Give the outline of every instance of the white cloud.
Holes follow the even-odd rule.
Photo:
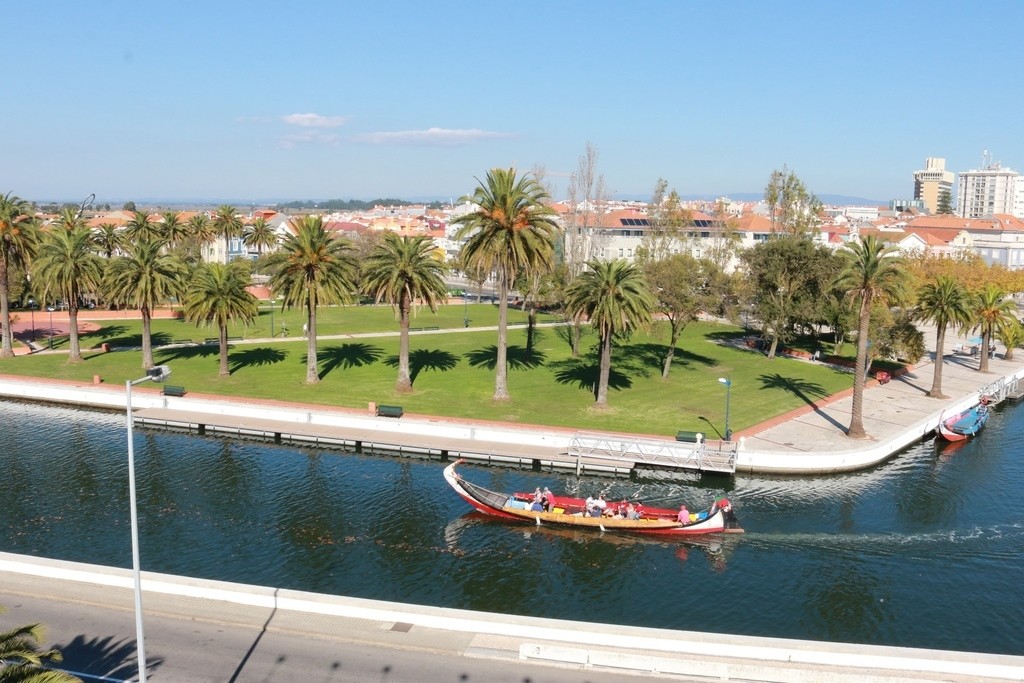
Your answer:
[[[355,136],[354,140],[369,144],[382,144],[428,146],[460,146],[491,139],[502,139],[514,137],[511,133],[496,132],[477,129],[446,129],[434,127],[424,130],[397,131],[369,133]]]
[[[348,118],[339,116],[324,116],[313,113],[307,113],[303,114],[297,113],[284,116],[281,118],[285,123],[302,127],[325,128],[334,128],[342,126],[347,122]]]
[[[332,146],[338,144],[340,137],[335,134],[328,134],[311,131],[285,135],[279,142],[279,147],[283,149],[292,149],[299,145],[314,144],[312,145]]]

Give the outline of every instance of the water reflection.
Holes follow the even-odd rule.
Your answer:
[[[952,453],[932,442],[921,443],[889,462],[865,472],[817,477],[708,477],[643,473],[633,479],[467,466],[474,481],[495,490],[527,490],[548,485],[553,491],[643,501],[651,506],[685,502],[694,510],[728,494],[747,534],[717,538],[670,540],[506,523],[474,513],[442,482],[442,462],[367,456],[241,440],[136,429],[143,566],[146,570],[387,600],[574,619],[749,634],[1023,653],[1024,586],[1024,464],[1012,445],[1024,425],[1024,411],[999,410],[979,436]],[[131,563],[123,415],[5,402],[0,405],[0,550],[125,567]]]

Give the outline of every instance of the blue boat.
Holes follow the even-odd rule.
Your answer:
[[[977,434],[987,422],[989,415],[989,401],[986,395],[974,406],[947,418],[940,416],[938,428],[940,436],[949,441],[962,441]]]

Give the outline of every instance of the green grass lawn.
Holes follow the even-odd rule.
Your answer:
[[[851,376],[822,365],[781,358],[769,361],[762,355],[728,343],[744,336],[738,327],[693,322],[683,333],[668,380],[660,379],[668,331],[656,328],[651,334],[638,334],[615,348],[608,409],[594,408],[594,385],[597,375],[596,336],[588,330],[583,339],[584,358],[571,359],[567,328],[540,328],[532,352],[527,351],[525,326],[509,328],[509,388],[511,401],[493,403],[496,331],[464,329],[462,304],[443,307],[436,316],[424,309],[412,326],[451,329],[452,333],[415,335],[411,340],[414,393],[400,396],[393,391],[397,372],[398,336],[319,339],[318,354],[321,383],[305,385],[306,342],[300,339],[233,345],[229,352],[230,378],[219,379],[217,345],[155,349],[155,361],[172,367],[170,382],[196,392],[362,408],[371,402],[403,405],[407,412],[597,430],[672,435],[679,430],[701,431],[715,438],[724,431],[725,389],[718,377],[731,379],[730,426],[734,432],[852,386]],[[40,353],[0,361],[0,373],[88,381],[97,374],[108,384],[141,377],[141,352],[134,350],[108,352],[86,351],[84,363],[70,365],[65,354]],[[321,335],[397,331],[393,313],[387,307],[353,307],[323,311]],[[83,350],[107,342],[115,347],[139,344],[140,321],[113,321],[83,340]],[[154,321],[154,338],[163,343],[182,338],[202,339],[216,335],[213,330],[175,321]],[[486,304],[467,307],[474,327],[497,324],[497,307]],[[255,326],[228,330],[230,335],[248,339],[266,337],[270,313],[266,308]],[[289,330],[301,330],[302,319],[296,311],[284,313]],[[513,310],[511,320],[525,321],[523,313]],[[275,311],[275,326],[279,326],[280,311]],[[66,339],[59,339],[58,348],[66,348]]]

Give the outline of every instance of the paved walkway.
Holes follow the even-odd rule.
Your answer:
[[[812,404],[736,433],[733,438],[744,437],[744,448],[763,457],[767,454],[785,454],[792,459],[812,453],[852,454],[905,436],[920,437],[933,429],[941,414],[953,412],[966,402],[970,402],[990,384],[1024,374],[1024,354],[1019,349],[1015,359],[1005,360],[1005,349],[998,347],[995,356],[989,359],[989,373],[983,374],[978,371],[979,357],[951,351],[955,345],[966,345],[967,339],[948,329],[946,336],[942,389],[949,399],[937,399],[926,396],[933,384],[934,370],[933,353],[911,371],[883,385],[872,379],[864,391],[863,422],[869,436],[867,440],[850,439],[846,434],[852,412],[852,389],[821,400],[810,399]],[[926,348],[935,349],[935,329],[923,326]]]

